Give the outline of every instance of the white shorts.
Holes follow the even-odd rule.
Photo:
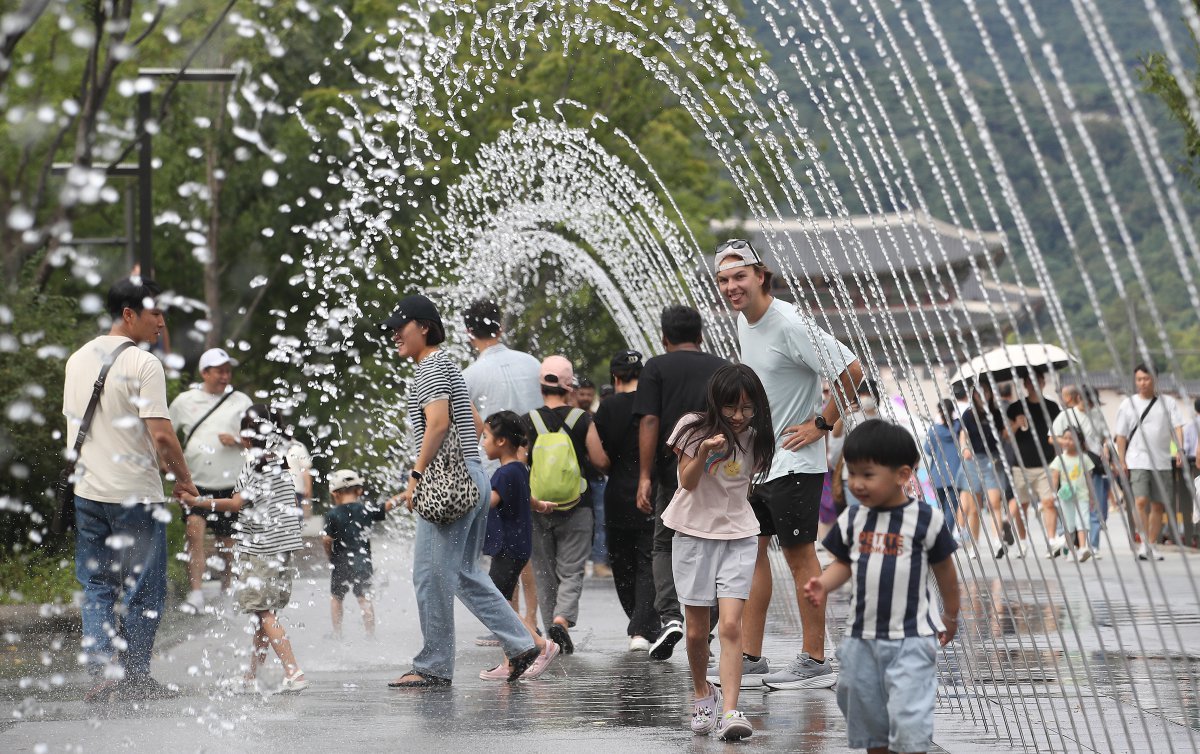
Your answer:
[[[676,533],[672,543],[672,570],[679,603],[688,606],[716,606],[720,598],[748,599],[758,550],[758,536],[729,540],[707,539]]]

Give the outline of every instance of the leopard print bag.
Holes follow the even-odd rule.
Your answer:
[[[425,471],[413,495],[413,507],[421,517],[433,524],[446,525],[457,521],[480,503],[480,490],[468,470],[456,424],[452,420],[447,434],[432,461]]]

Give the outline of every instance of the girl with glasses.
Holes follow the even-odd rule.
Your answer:
[[[768,399],[757,375],[746,365],[731,365],[720,368],[709,381],[705,412],[683,415],[667,443],[679,457],[678,490],[662,516],[663,524],[676,532],[672,545],[673,575],[680,602],[685,607],[686,643],[694,690],[691,730],[699,736],[714,732],[725,741],[750,737],[752,728],[737,707],[742,665],[742,614],[754,573],[760,527],[748,499],[751,477],[770,468],[775,446]],[[711,606],[718,606],[721,649],[719,669],[725,696],[707,678],[709,618]]]

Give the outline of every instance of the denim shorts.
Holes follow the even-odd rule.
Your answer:
[[[933,637],[912,637],[895,640],[871,640],[846,637],[836,653],[841,667],[836,696],[838,704],[846,720],[849,749],[886,748],[898,752],[928,751],[932,745],[934,707],[937,683],[937,640]]]
[[[984,494],[988,489],[1004,490],[999,480],[994,462],[990,458],[977,456],[969,460],[964,460],[956,476],[956,487],[961,491],[967,491],[980,495]]]

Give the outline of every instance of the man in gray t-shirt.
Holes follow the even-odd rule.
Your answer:
[[[824,438],[841,415],[837,399],[822,403],[822,376],[828,379],[845,396],[854,396],[864,374],[855,354],[791,305],[771,296],[771,274],[747,240],[733,240],[721,245],[716,256],[716,276],[719,289],[736,313],[742,363],[751,367],[762,381],[769,400],[777,446],[771,469],[758,482],[750,500],[760,523],[759,552],[753,587],[744,612],[744,648],[743,687],[761,684],[773,689],[829,688],[837,679],[825,657],[825,610],[811,606],[799,593],[805,583],[822,572],[815,551],[820,500],[828,465]],[[772,584],[766,544],[777,535],[794,581],[803,631],[803,651],[783,670],[770,674],[767,661],[760,656]]]
[[[512,411],[520,416],[525,416],[543,405],[540,382],[540,362],[530,354],[508,348],[500,340],[502,333],[502,312],[493,301],[479,300],[470,305],[464,313],[464,321],[472,347],[479,353],[477,360],[463,371],[470,399],[480,417],[484,419],[499,411]],[[538,610],[537,589],[531,565],[527,563],[521,574],[521,584],[525,602],[524,619],[531,625],[536,625]],[[500,466],[499,462],[490,460],[481,451],[480,456],[484,469],[490,477]],[[500,515],[494,507],[489,513],[489,520]],[[514,592],[513,604],[515,609],[519,600]]]

